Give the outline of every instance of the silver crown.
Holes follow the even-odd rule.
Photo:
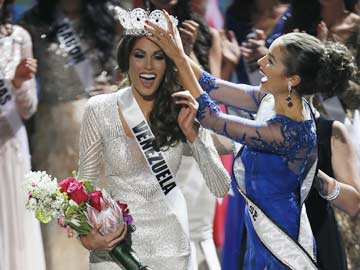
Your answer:
[[[114,12],[119,20],[122,26],[125,30],[125,35],[144,35],[150,33],[144,29],[145,20],[147,19],[156,24],[165,30],[169,29],[167,23],[165,16],[163,12],[159,10],[155,10],[150,13],[142,8],[136,8],[130,11],[127,11],[117,6],[112,6],[111,8]],[[170,15],[170,18],[175,28],[178,24],[178,20],[174,16]]]

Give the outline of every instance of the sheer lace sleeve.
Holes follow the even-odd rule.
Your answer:
[[[211,132],[202,128],[199,129],[199,134],[194,143],[188,143],[192,154],[197,162],[206,182],[209,189],[214,195],[218,197],[222,197],[226,195],[229,190],[230,186],[230,178],[227,171],[223,166],[218,154],[216,150],[211,136]],[[185,152],[184,155],[191,154]]]
[[[100,162],[102,158],[103,148],[102,140],[98,123],[98,120],[95,111],[95,104],[93,99],[90,99],[85,110],[81,128],[80,137],[80,145],[79,166],[79,170],[78,174],[79,178],[87,179],[92,180],[96,182],[99,180],[100,168]]]
[[[208,128],[235,141],[257,149],[283,155],[296,153],[303,148],[310,147],[316,140],[315,132],[312,119],[307,126],[305,122],[296,122],[284,116],[276,116],[264,123],[259,123],[255,121],[222,113],[215,103],[206,92],[197,99],[199,103],[199,108],[197,117],[203,127]],[[295,155],[293,158],[296,159]]]
[[[14,94],[18,111],[23,119],[28,119],[33,115],[36,110],[38,102],[36,90],[36,85],[35,78],[25,81],[19,88],[15,88],[11,82],[12,93]],[[16,26],[15,38],[21,40],[21,59],[27,58],[29,57],[33,57],[32,49],[32,45],[31,38],[28,32],[24,29],[18,26]]]
[[[244,110],[251,113],[256,113],[263,97],[267,94],[262,91],[260,91],[259,87],[242,84],[236,84],[213,77],[212,75],[204,71],[201,74],[199,81],[200,85],[204,91],[208,93],[212,99],[220,103],[231,106],[235,108]]]

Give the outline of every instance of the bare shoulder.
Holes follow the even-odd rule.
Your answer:
[[[342,123],[338,121],[334,121],[332,127],[332,137],[344,144],[346,144],[350,143],[350,136],[348,131],[345,125]]]
[[[351,26],[355,28],[356,27],[360,25],[360,16],[358,14],[354,13],[350,12],[352,13],[349,13],[349,14],[345,20],[345,22],[346,22]]]
[[[351,15],[352,21],[356,23],[356,24],[360,24],[360,15],[359,15],[355,13],[351,13]]]

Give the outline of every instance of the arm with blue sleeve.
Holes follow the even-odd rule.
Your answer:
[[[217,78],[208,73],[204,71],[201,71],[199,79],[199,83],[202,89],[203,90],[208,93],[211,98],[218,103],[222,104],[251,113],[256,113],[263,97],[267,94],[260,90],[258,86],[254,86],[243,84],[237,84]]]
[[[225,86],[224,84],[216,84],[217,89],[213,91],[209,90],[211,87],[206,92],[201,88],[199,80],[203,71],[198,65],[185,56],[180,56],[176,59],[176,63],[180,80],[185,88],[189,90],[193,97],[197,99],[199,106],[197,117],[203,127],[213,130],[214,132],[251,147],[284,155],[297,148],[298,144],[302,141],[301,132],[293,129],[297,129],[297,125],[291,124],[287,125],[283,122],[292,122],[288,119],[275,117],[264,123],[258,123],[255,121],[222,113],[216,103],[207,92],[215,96],[219,102],[223,102],[233,106],[237,106],[250,111],[257,111],[262,99],[267,93],[260,91],[256,93],[240,85]],[[208,81],[207,86],[213,83]],[[238,100],[230,101],[236,97]]]

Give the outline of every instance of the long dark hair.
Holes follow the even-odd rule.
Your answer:
[[[175,146],[181,141],[186,141],[186,138],[178,124],[177,119],[180,110],[179,106],[175,104],[171,95],[175,92],[181,91],[183,89],[178,79],[174,63],[165,55],[166,69],[164,77],[157,91],[154,105],[149,118],[151,129],[155,136],[154,147],[158,150],[161,148],[165,150],[169,147]],[[123,73],[128,73],[129,69],[129,60],[131,52],[137,40],[144,36],[124,36],[120,42],[117,51],[117,59],[119,71]]]
[[[81,26],[82,34],[87,38],[94,41],[94,46],[101,52],[100,59],[103,65],[112,55],[115,42],[115,28],[116,22],[114,17],[107,7],[108,4],[119,5],[120,0],[82,0],[81,21]],[[56,17],[56,10],[59,0],[38,0],[36,5],[27,12],[24,15],[23,19],[25,23],[42,24],[49,25],[49,32],[45,33],[48,39],[53,40],[55,39]]]
[[[14,1],[12,0],[5,0],[3,4],[3,6],[0,11],[0,24],[4,24],[11,23],[11,15],[12,5]]]
[[[209,27],[205,21],[199,16],[195,14],[192,10],[191,5],[191,1],[185,0],[178,0],[178,2],[174,8],[174,12],[172,15],[176,16],[179,21],[179,25],[186,20],[193,20],[199,24],[198,34],[193,49],[196,56],[200,64],[206,71],[210,72],[209,59],[209,52],[212,45],[212,38]],[[144,0],[144,4],[147,9],[153,10],[157,8],[148,0]]]

